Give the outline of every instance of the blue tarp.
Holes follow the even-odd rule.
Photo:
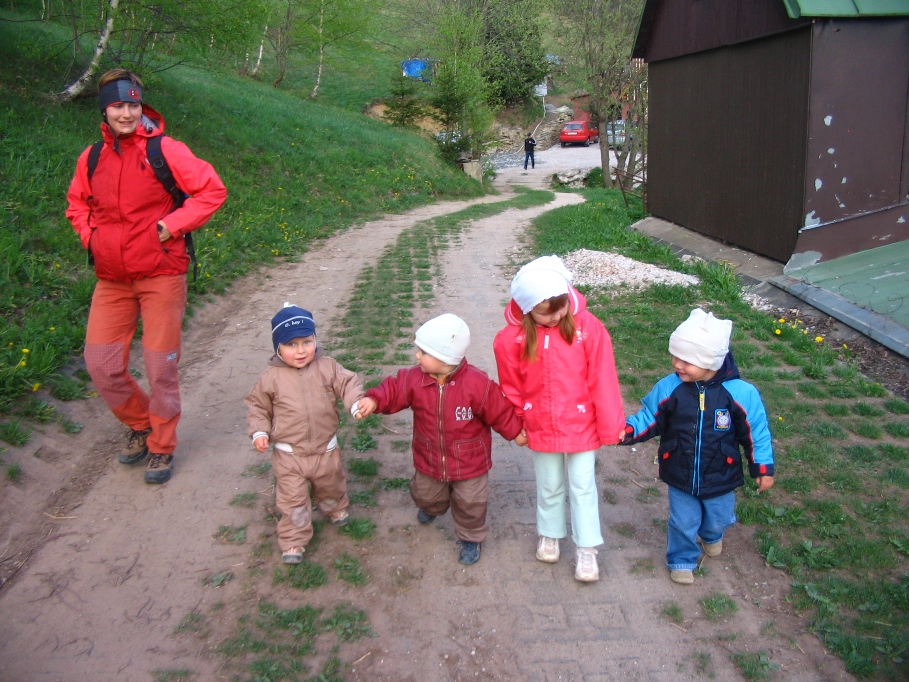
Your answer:
[[[401,64],[404,76],[428,82],[428,75],[430,75],[431,65],[427,60],[414,58],[402,61]],[[423,72],[427,72],[425,77]]]

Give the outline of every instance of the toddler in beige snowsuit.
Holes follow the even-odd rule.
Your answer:
[[[264,453],[272,445],[272,466],[276,481],[276,504],[281,516],[277,524],[278,537],[284,564],[300,563],[306,546],[313,536],[310,490],[318,508],[336,525],[343,525],[349,520],[347,486],[336,436],[340,421],[336,401],[341,398],[346,409],[352,410],[365,391],[358,376],[324,355],[316,343],[315,324],[311,312],[286,303],[284,308],[272,319],[272,337],[275,353],[268,366],[246,398],[248,431],[257,450]]]

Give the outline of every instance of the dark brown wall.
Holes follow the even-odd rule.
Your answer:
[[[907,97],[909,93],[909,18],[851,20],[818,20],[813,27],[813,59],[811,83],[811,109],[808,125],[805,186],[805,226],[823,224],[905,203],[905,192],[900,192],[904,169],[904,139],[907,128]]]
[[[648,186],[650,210],[654,215],[785,263],[795,247],[798,230],[803,224],[804,162],[808,108],[810,56],[810,30],[806,28],[747,43],[650,64],[650,86]]]
[[[639,35],[633,56],[652,62],[730,45],[790,30],[808,24],[807,19],[789,19],[782,0],[647,0],[640,29],[647,35]]]

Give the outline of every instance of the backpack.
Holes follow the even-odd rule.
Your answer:
[[[161,150],[161,141],[162,135],[147,138],[146,147],[147,158],[152,167],[156,177],[173,199],[172,211],[180,208],[184,203],[186,195],[178,186],[171,170]],[[97,167],[104,143],[102,139],[91,146],[87,161],[87,169],[89,181]],[[196,259],[192,233],[186,233],[184,236],[186,251],[193,265],[193,280],[196,281],[198,272],[198,264]]]

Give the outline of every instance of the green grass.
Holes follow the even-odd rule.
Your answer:
[[[775,671],[779,670],[779,665],[773,663],[769,658],[767,652],[763,651],[755,652],[736,653],[731,656],[732,660],[745,679],[751,681],[769,680],[773,678]]]
[[[305,559],[302,563],[294,565],[287,565],[274,569],[273,580],[274,585],[285,584],[298,590],[306,590],[315,588],[325,584],[328,579],[327,573],[322,566],[310,560]]]
[[[231,506],[237,506],[245,508],[251,508],[255,506],[257,495],[253,492],[237,493],[230,502]]]
[[[369,581],[369,577],[364,571],[362,566],[357,558],[345,553],[334,560],[334,565],[341,579],[347,582],[358,586],[367,584]]]
[[[223,525],[218,528],[217,532],[213,537],[219,542],[226,544],[244,544],[246,541],[246,526],[238,527]]]
[[[705,617],[711,621],[717,621],[735,614],[738,610],[738,606],[733,599],[720,593],[716,593],[701,600],[699,603],[703,610]]]

